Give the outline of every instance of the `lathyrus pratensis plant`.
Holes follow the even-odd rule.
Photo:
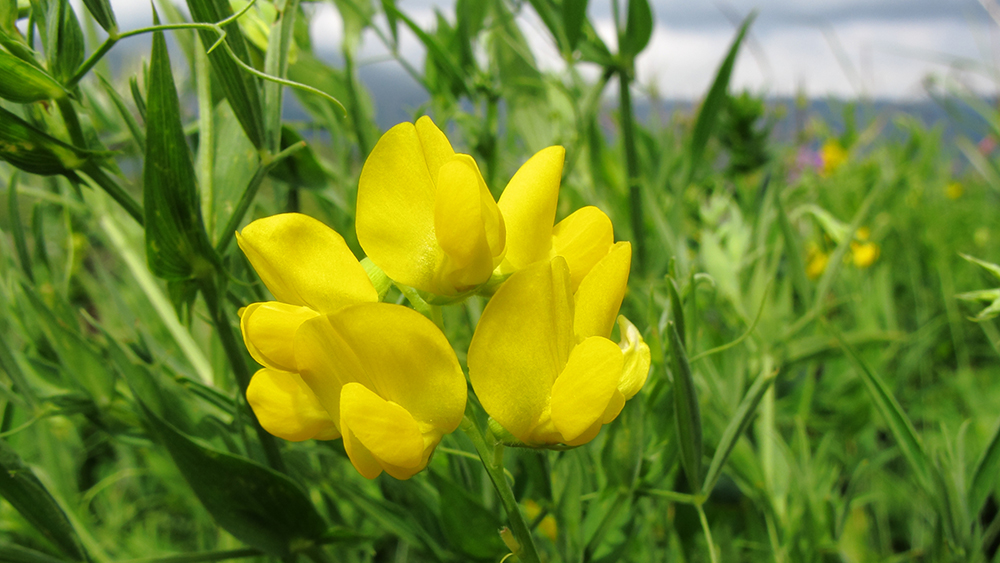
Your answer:
[[[529,561],[538,559],[496,454],[490,454],[485,442],[535,448],[580,446],[595,438],[603,425],[612,422],[647,380],[651,354],[635,326],[618,314],[627,286],[632,247],[626,242],[614,243],[610,220],[598,208],[585,207],[553,226],[564,152],[561,147],[549,147],[534,156],[512,177],[498,203],[494,200],[471,156],[456,153],[442,131],[426,116],[414,124],[404,123],[391,128],[375,146],[361,173],[357,207],[357,237],[375,267],[404,289],[403,293],[427,310],[477,294],[492,296],[476,327],[468,354],[469,380],[490,421],[487,439],[467,406],[467,384],[450,342],[432,320],[409,308],[380,301],[378,290],[337,232],[302,214],[282,214],[253,221],[238,236],[239,245],[277,301],[250,304],[241,312],[241,328],[247,348],[263,368],[254,375],[246,395],[263,426],[274,435],[290,440],[341,438],[353,466],[368,479],[384,472],[404,480],[424,469],[443,435],[462,427],[475,443],[509,514],[521,554]],[[617,316],[622,342],[609,340]]]

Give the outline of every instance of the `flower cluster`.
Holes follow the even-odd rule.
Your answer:
[[[379,141],[366,162],[359,181],[356,224],[358,240],[369,259],[397,285],[411,287],[430,304],[455,303],[475,293],[492,296],[480,318],[468,352],[469,381],[489,416],[521,444],[533,447],[582,445],[592,439],[645,384],[651,356],[637,329],[618,313],[626,290],[631,257],[629,242],[614,242],[611,221],[597,207],[586,207],[554,223],[564,156],[562,147],[548,147],[530,158],[509,181],[499,201],[494,200],[473,158],[455,152],[449,141],[428,117],[393,127]],[[451,344],[436,324],[411,308],[381,302],[371,279],[338,233],[304,214],[282,214],[254,221],[237,235],[239,245],[276,301],[254,303],[241,310],[241,327],[246,347],[263,368],[253,376],[246,397],[265,430],[290,441],[342,438],[349,459],[361,474],[371,479],[383,472],[404,480],[423,469],[443,435],[456,430],[465,414],[467,382]],[[609,340],[616,320],[620,328],[620,343]]]

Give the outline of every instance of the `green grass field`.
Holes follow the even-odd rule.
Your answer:
[[[948,99],[977,110],[992,134],[985,139],[950,136],[901,114],[849,120],[842,130],[813,119],[785,143],[771,139],[776,110],[752,93],[732,92],[728,82],[752,15],[740,27],[712,85],[693,113],[634,119],[634,60],[648,45],[654,19],[646,0],[615,1],[619,47],[605,45],[586,16],[586,0],[458,0],[454,19],[421,29],[394,0],[335,0],[345,25],[342,68],[332,68],[314,54],[300,0],[187,0],[192,25],[171,2],[156,2],[159,26],[121,33],[108,0],[85,0],[75,13],[67,0],[0,1],[0,330],[0,562],[197,562],[233,559],[332,562],[805,562],[1000,561],[1000,205],[1000,112],[988,102],[955,88]],[[473,205],[461,207],[459,191],[429,204],[430,231],[409,233],[409,209],[424,209],[410,189],[410,170],[430,171],[428,189],[444,190],[427,136],[415,169],[394,162],[404,151],[376,126],[372,96],[357,77],[361,33],[373,31],[398,58],[399,37],[414,34],[428,51],[423,71],[405,66],[431,99],[411,117],[431,116],[457,152],[472,155],[485,187],[471,176]],[[544,169],[560,184],[555,220],[592,205],[611,220],[615,240],[632,244],[627,287],[594,277],[559,286],[578,271],[558,232],[540,239],[542,257],[515,264],[522,233],[513,197],[493,203],[530,156],[555,144],[565,148],[565,163]],[[333,324],[329,345],[301,345],[304,330],[263,323],[272,344],[292,355],[301,409],[269,387],[248,404],[245,393],[258,366],[240,334],[242,307],[273,297]],[[448,345],[434,353],[398,324],[371,324],[296,296],[309,283],[335,295],[367,254],[359,284],[407,322]],[[286,212],[307,214],[338,232],[353,255],[344,262],[301,262],[294,257],[334,251],[310,238],[235,238],[251,221]],[[598,390],[598,349],[646,375],[626,328],[580,332],[591,301],[614,305],[623,292],[620,310],[649,347],[649,377],[626,392],[625,374]],[[334,371],[398,361],[391,385],[348,384],[358,403],[311,368],[309,353]],[[381,229],[395,229],[399,246],[424,240],[440,259],[427,286],[394,263],[414,255],[370,242]],[[563,72],[541,71],[516,21],[526,11],[537,14],[567,65]],[[156,32],[152,50],[134,74],[112,82],[104,56],[124,38]],[[302,424],[306,415],[333,434],[302,430],[301,437],[345,435],[344,439],[288,441],[272,435],[275,424]],[[536,412],[525,406],[546,366],[528,359],[551,352],[557,360]],[[282,123],[281,108],[294,95],[310,120]],[[419,383],[432,370],[453,375],[448,393]],[[271,249],[263,263],[239,250],[257,243]],[[544,184],[527,172],[507,187]],[[615,418],[611,391],[628,399]],[[404,435],[423,440],[409,458]],[[596,81],[584,78],[583,65],[601,68]],[[556,285],[525,285],[530,273]],[[466,388],[465,409],[450,406]]]

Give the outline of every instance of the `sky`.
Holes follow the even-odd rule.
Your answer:
[[[735,33],[736,23],[754,8],[759,14],[735,68],[731,86],[771,96],[859,97],[901,100],[926,100],[926,78],[933,75],[939,85],[968,87],[981,94],[996,94],[1000,80],[1000,28],[978,0],[736,0],[705,2],[678,0],[651,0],[656,22],[652,41],[637,61],[637,80],[641,87],[668,99],[695,100],[704,95]],[[315,47],[332,54],[339,48],[343,24],[331,3],[317,2],[305,4],[313,14],[312,33]],[[563,65],[544,26],[526,2],[519,23],[543,68],[557,70]],[[425,27],[433,23],[435,9],[453,20],[453,2],[425,0],[398,0],[398,6]],[[140,0],[112,0],[123,30],[149,24],[149,3]],[[610,0],[591,0],[587,11],[599,34],[611,46],[615,44]],[[393,65],[374,33],[367,33],[360,55],[360,62],[372,65]],[[401,52],[419,69],[425,55],[416,37],[403,31]],[[1000,14],[999,0],[981,0]],[[595,75],[600,71],[584,66],[583,71]]]

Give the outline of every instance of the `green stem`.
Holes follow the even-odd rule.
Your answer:
[[[519,551],[515,553],[519,560],[525,563],[541,563],[527,524],[504,474],[503,463],[503,457],[504,445],[494,442],[491,449],[478,425],[470,416],[466,416],[461,424],[462,429],[475,445],[481,461],[500,498],[502,504],[507,514],[511,529],[519,545]]]
[[[245,397],[251,376],[243,352],[242,347],[236,338],[229,317],[224,313],[214,280],[208,278],[202,280],[201,287],[212,321],[217,330],[224,350],[240,389],[240,396]],[[272,469],[284,473],[286,469],[277,444],[273,436],[263,429],[252,409],[248,409],[252,426],[256,432],[268,463]],[[246,403],[242,401],[238,402],[242,405]]]
[[[634,123],[630,89],[630,79],[627,72],[620,69],[618,73],[620,97],[620,117],[627,170],[627,183],[629,190],[632,230],[635,247],[636,269],[641,274],[645,272],[646,260],[645,235],[642,208],[642,201],[639,182],[640,170],[634,130]]]
[[[140,226],[144,225],[144,214],[143,209],[135,199],[124,190],[114,179],[109,176],[95,163],[91,160],[79,170],[89,176],[93,182],[103,189],[118,203],[122,206],[125,210]]]
[[[718,559],[710,528],[708,524],[707,519],[701,504],[696,504],[695,507],[698,513],[700,522],[705,535],[710,557],[711,563],[718,563]]]
[[[55,102],[63,119],[73,144],[77,147],[83,149],[87,148],[87,144],[76,111],[68,97],[62,97]]]
[[[254,176],[249,183],[229,220],[223,230],[219,232],[220,239],[217,244],[216,249],[218,254],[223,255],[234,238],[233,234],[240,225],[256,194],[261,184],[271,170],[280,162],[306,146],[304,140],[292,145],[271,158],[264,157]]]

